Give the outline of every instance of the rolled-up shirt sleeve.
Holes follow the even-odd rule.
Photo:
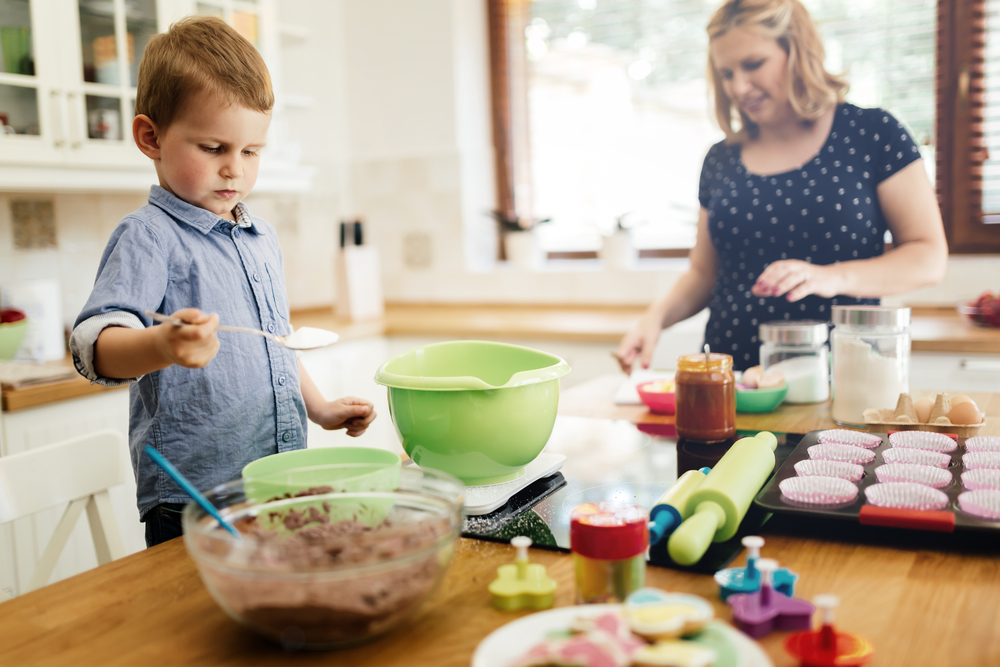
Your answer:
[[[151,222],[127,216],[115,230],[103,254],[94,287],[74,326],[69,343],[75,366],[79,373],[95,383],[107,386],[118,386],[136,382],[139,378],[106,378],[97,373],[94,363],[94,349],[98,337],[105,328],[112,326],[141,329],[153,323],[145,314],[145,310],[158,311],[163,301],[168,280],[168,262]]]

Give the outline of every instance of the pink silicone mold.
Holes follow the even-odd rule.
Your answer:
[[[988,451],[976,451],[964,454],[962,460],[966,469],[970,470],[982,468],[996,469],[1000,469],[1000,452]]]
[[[817,436],[820,443],[849,445],[867,448],[874,448],[882,444],[882,438],[874,434],[844,429],[829,429],[818,432]]]
[[[892,447],[899,447],[946,453],[953,451],[957,448],[957,442],[949,437],[939,433],[924,431],[902,431],[890,434],[889,442]]]
[[[961,476],[962,482],[964,487],[970,490],[987,489],[1000,489],[1000,469],[981,468],[964,471]]]
[[[965,443],[966,450],[970,452],[983,451],[1000,451],[1000,436],[977,436],[967,439]]]
[[[918,510],[922,511],[943,509],[948,503],[948,496],[941,491],[921,484],[910,482],[891,482],[871,485],[865,489],[865,495],[869,503],[876,506]]]
[[[905,463],[890,463],[875,468],[875,474],[879,482],[912,482],[936,488],[941,488],[951,485],[952,475],[947,469],[925,465]]]
[[[853,463],[829,460],[807,459],[798,462],[793,466],[798,476],[820,476],[841,478],[852,482],[856,482],[861,479],[864,473],[862,466]]]
[[[1000,491],[991,489],[987,490],[983,489],[963,492],[958,497],[958,502],[961,509],[967,513],[982,518],[993,520],[1000,520]]]
[[[946,469],[950,464],[952,458],[943,453],[923,450],[904,448],[890,448],[882,451],[882,458],[887,463],[902,463],[928,465]]]
[[[875,453],[868,449],[848,445],[836,444],[821,444],[811,446],[806,450],[811,459],[837,461],[858,464],[866,464],[872,461],[875,457]]]
[[[783,496],[788,499],[801,503],[816,504],[838,504],[848,502],[856,498],[858,491],[857,487],[849,481],[838,477],[809,476],[805,477],[790,477],[783,480],[778,484]]]

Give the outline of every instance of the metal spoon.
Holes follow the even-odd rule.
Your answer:
[[[264,331],[250,328],[222,325],[218,325],[219,330],[231,331],[256,334],[268,338],[289,349],[303,351],[325,347],[336,343],[339,339],[339,335],[324,329],[309,327],[302,327],[290,334],[282,336],[275,335]],[[180,326],[193,324],[182,320],[145,309],[145,314],[155,321]]]

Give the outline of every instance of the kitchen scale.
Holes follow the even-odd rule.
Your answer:
[[[465,511],[468,516],[480,516],[488,514],[508,504],[511,499],[521,491],[531,486],[537,480],[555,475],[562,467],[567,457],[562,454],[543,452],[526,466],[522,475],[514,480],[496,484],[467,486],[465,490]],[[529,494],[530,497],[541,500],[538,494]]]

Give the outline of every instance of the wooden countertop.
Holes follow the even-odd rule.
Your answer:
[[[459,338],[483,337],[494,339],[543,339],[616,344],[644,310],[638,306],[467,305],[390,303],[386,305],[385,315],[380,319],[363,322],[355,322],[337,317],[331,308],[301,310],[291,313],[294,327],[311,326],[337,331],[343,341],[378,335],[417,335]],[[964,323],[953,308],[915,307],[911,332],[913,351],[1000,354],[1000,329],[975,328]],[[81,378],[1,391],[3,410],[12,411],[108,390]]]
[[[674,424],[674,415],[660,415],[649,412],[645,405],[614,405],[614,395],[626,377],[621,373],[601,376],[566,390],[560,397],[559,415],[619,420],[650,426]],[[749,414],[737,414],[737,429],[755,431],[765,430],[796,433],[806,433],[827,428],[840,428],[830,417],[829,401],[810,405],[793,405],[783,404],[771,413]],[[987,421],[979,435],[1000,435],[1000,393],[967,393],[987,416]],[[919,390],[912,392],[913,399],[936,396],[933,391]]]
[[[0,604],[0,643],[4,664],[71,665],[200,664],[223,666],[324,665],[435,667],[466,667],[476,646],[488,633],[525,613],[507,614],[490,608],[487,587],[499,565],[513,561],[513,549],[505,545],[466,539],[458,540],[455,556],[441,586],[419,617],[376,641],[344,650],[292,655],[244,630],[221,611],[205,588],[180,538]],[[974,667],[1000,664],[1000,608],[1000,548],[995,540],[974,542],[957,535],[894,532],[884,529],[858,534],[823,523],[787,523],[777,516],[764,526],[765,553],[801,575],[796,594],[806,598],[833,591],[843,600],[836,617],[840,628],[864,634],[876,647],[876,666],[950,665]],[[564,392],[559,416],[582,414],[593,417],[596,409],[614,410],[606,415],[644,423],[650,415],[643,410],[607,407],[620,376],[613,376]],[[646,585],[700,595],[712,601],[720,618],[730,618],[711,577],[649,566]],[[761,416],[740,416],[739,427],[792,431],[829,425],[823,406],[806,406]],[[558,584],[556,607],[571,605],[575,594],[573,561],[569,554],[532,549],[531,560],[545,565]],[[583,420],[578,448],[615,461],[616,442],[606,436],[610,420]],[[794,665],[781,646],[787,633],[777,632],[760,642],[777,667]],[[993,421],[1000,418],[1000,394],[975,396]]]

